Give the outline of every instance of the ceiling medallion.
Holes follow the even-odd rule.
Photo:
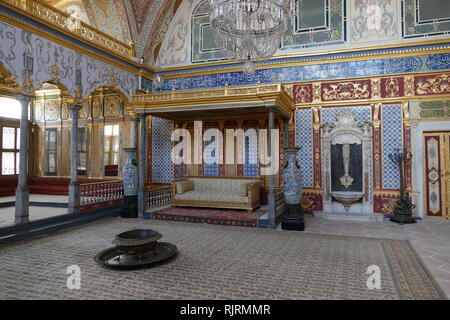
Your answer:
[[[290,0],[209,0],[211,7],[210,23],[218,46],[225,57],[238,61],[245,61],[243,68],[245,74],[250,75],[255,72],[256,67],[252,59],[268,59],[276,52],[280,45],[281,39],[291,17]]]

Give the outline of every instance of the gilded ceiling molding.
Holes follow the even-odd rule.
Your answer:
[[[69,15],[51,6],[40,2],[28,0],[24,1],[12,0],[0,0],[0,4],[5,6],[21,14],[31,18],[45,25],[55,29],[79,40],[112,53],[119,57],[129,59],[134,56],[134,50],[130,45],[113,38],[109,35],[104,33],[89,25],[83,22],[79,23],[78,28],[74,29]]]

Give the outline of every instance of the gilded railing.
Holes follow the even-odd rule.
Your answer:
[[[132,46],[121,42],[98,30],[78,20],[76,20],[69,15],[44,3],[33,0],[0,0],[0,4],[4,4],[13,9],[17,9],[28,15],[30,15],[45,24],[49,25],[67,33],[74,35],[91,44],[102,48],[112,53],[129,59],[134,56],[134,50]]]
[[[158,93],[154,93],[134,95],[131,96],[131,103],[148,102],[168,101],[175,100],[184,100],[204,98],[243,96],[256,96],[260,94],[280,93],[282,92],[289,94],[288,92],[280,82],[275,84],[261,84],[249,86],[235,86],[229,87],[227,85],[221,88],[190,90],[171,91]]]
[[[91,205],[101,203],[112,202],[123,199],[123,181],[112,181],[89,183],[80,185],[80,205],[83,206]]]
[[[158,187],[148,190],[147,191],[147,202],[146,200],[147,209],[151,209],[160,207],[170,205],[170,204],[172,200],[172,186],[164,186],[162,187]]]

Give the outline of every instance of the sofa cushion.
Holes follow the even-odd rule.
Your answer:
[[[182,181],[176,182],[176,193],[178,194],[182,194],[188,191],[193,190],[194,190],[194,182],[190,180],[186,180]]]
[[[181,194],[175,195],[175,199],[178,200],[202,201],[210,201],[233,202],[238,202],[236,203],[248,202],[248,197],[244,197],[239,195],[240,194],[221,193],[214,191],[203,191],[191,190]]]

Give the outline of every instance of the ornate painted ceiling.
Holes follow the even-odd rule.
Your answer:
[[[122,42],[128,43],[133,42],[135,47],[137,57],[143,56],[147,64],[154,65],[167,30],[174,15],[183,0],[39,0],[73,16]]]

